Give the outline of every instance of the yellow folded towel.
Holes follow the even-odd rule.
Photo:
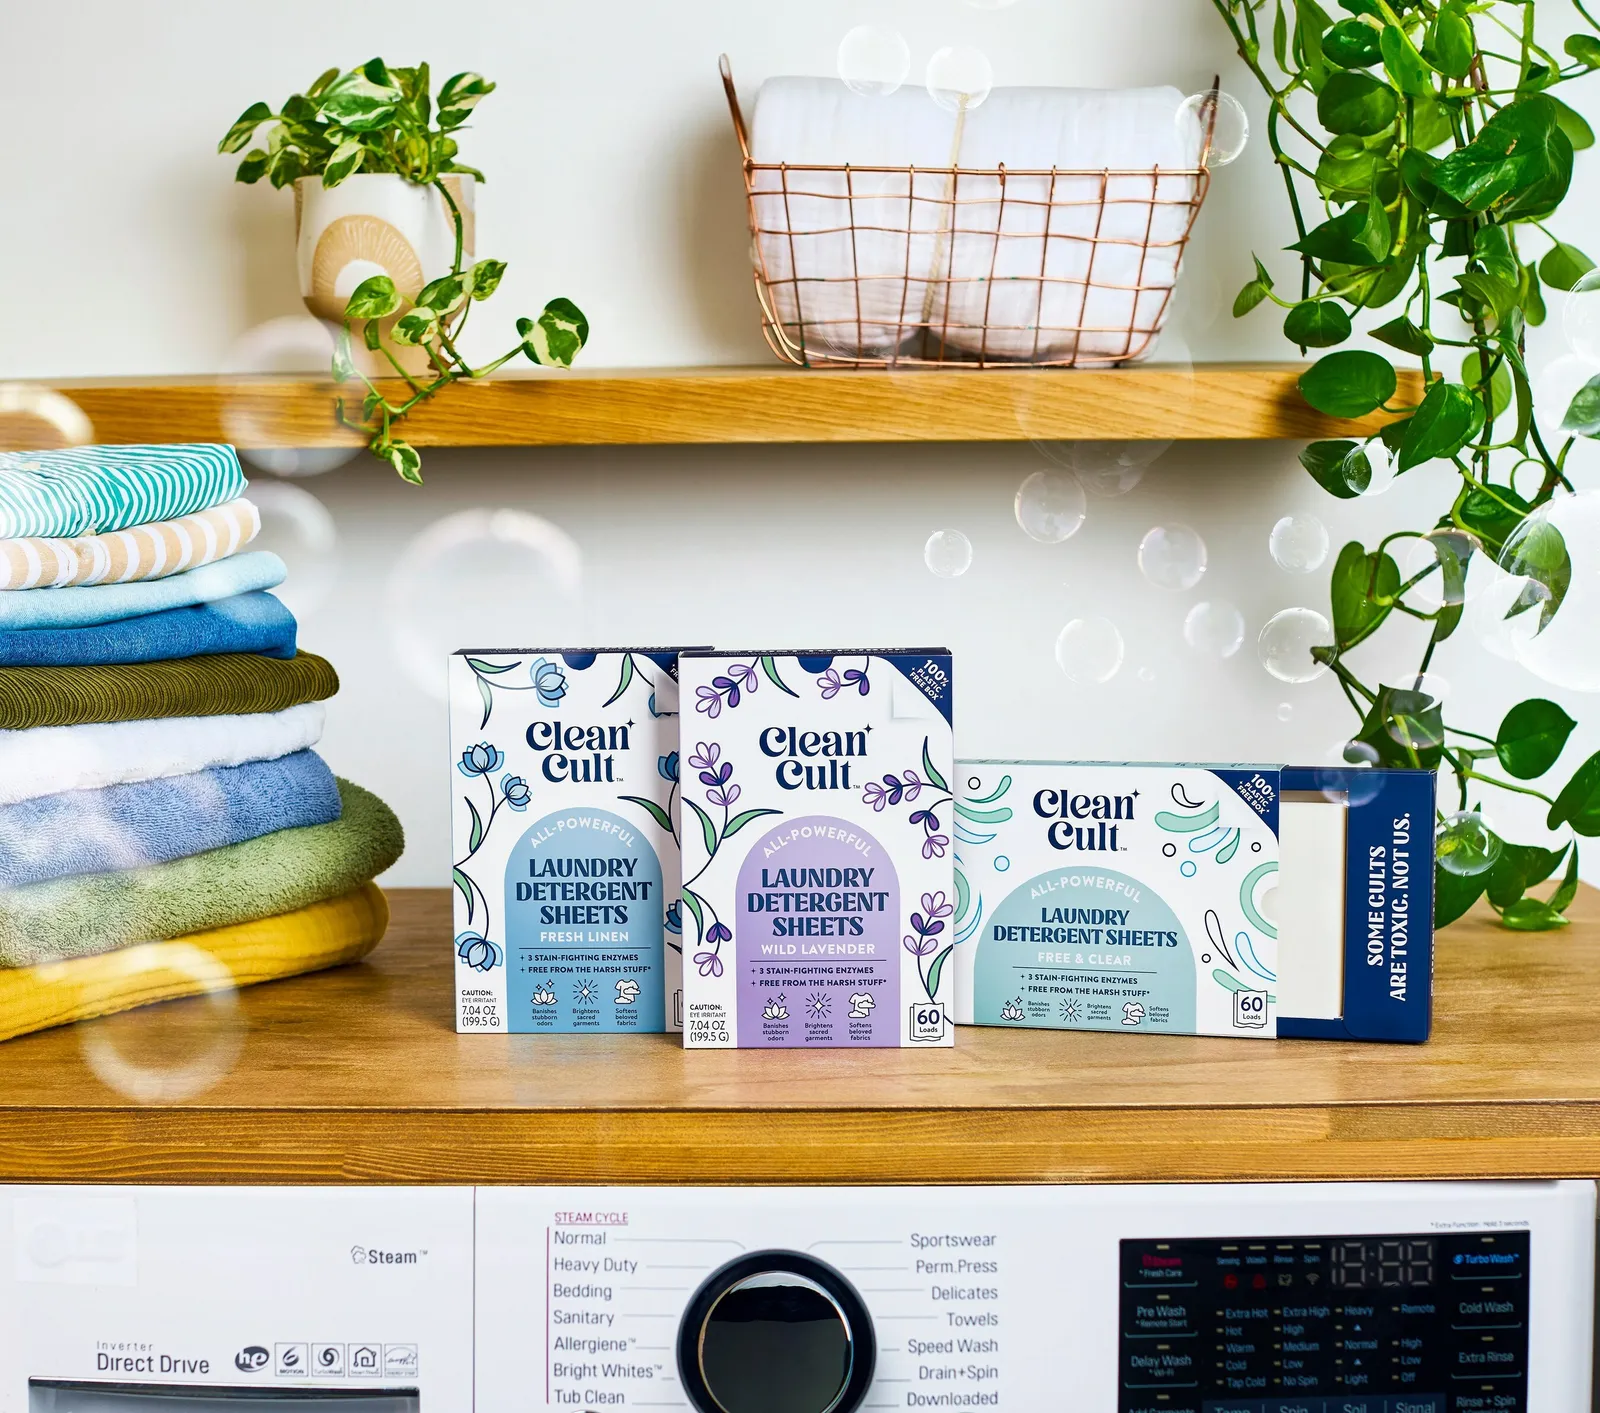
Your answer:
[[[235,555],[260,533],[260,515],[253,502],[240,498],[176,520],[152,522],[117,531],[66,538],[32,537],[0,540],[0,590],[21,590],[163,579]]]
[[[384,893],[372,882],[348,893],[286,914],[63,962],[0,971],[0,1040],[146,1005],[210,992],[231,976],[232,986],[242,987],[357,961],[368,954],[383,937],[390,913]]]

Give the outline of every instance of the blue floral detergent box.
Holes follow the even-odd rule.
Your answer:
[[[683,889],[685,1045],[693,1049],[945,1046],[952,1044],[953,793],[952,662],[946,649],[840,653],[685,653],[681,656]]]
[[[463,650],[451,656],[449,690],[457,1029],[461,1032],[659,1032],[678,1028],[682,1000],[676,821],[679,784],[677,649],[597,650]]]
[[[1434,775],[1428,771],[963,760],[957,764],[955,959],[957,1021],[982,1025],[1230,1036],[1420,1041],[1428,1037],[1431,1011]]]

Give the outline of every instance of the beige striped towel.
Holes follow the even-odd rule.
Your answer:
[[[175,520],[148,523],[113,532],[69,538],[0,538],[0,590],[19,590],[161,579],[238,553],[260,532],[259,510],[248,499],[238,498],[207,510]]]

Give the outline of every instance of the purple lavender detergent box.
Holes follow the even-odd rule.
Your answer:
[[[684,1042],[689,1049],[951,1046],[954,967],[948,964],[954,939],[952,661],[948,649],[895,649],[832,653],[686,652],[680,656],[681,730],[680,834],[683,860]]]

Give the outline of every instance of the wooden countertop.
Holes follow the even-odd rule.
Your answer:
[[[1439,936],[1433,1042],[1421,1047],[960,1029],[955,1050],[686,1053],[669,1037],[458,1037],[451,1026],[449,897],[445,890],[397,890],[390,936],[367,963],[241,992],[236,1029],[218,1034],[221,1077],[192,1099],[146,1106],[106,1086],[86,1058],[112,1044],[142,1063],[149,1048],[192,1042],[196,1000],[0,1044],[0,1180],[79,1182],[445,1183],[732,1182],[924,1183],[1597,1176],[1600,1161],[1600,894],[1585,889],[1566,934],[1533,936],[1502,931],[1476,916]]]

